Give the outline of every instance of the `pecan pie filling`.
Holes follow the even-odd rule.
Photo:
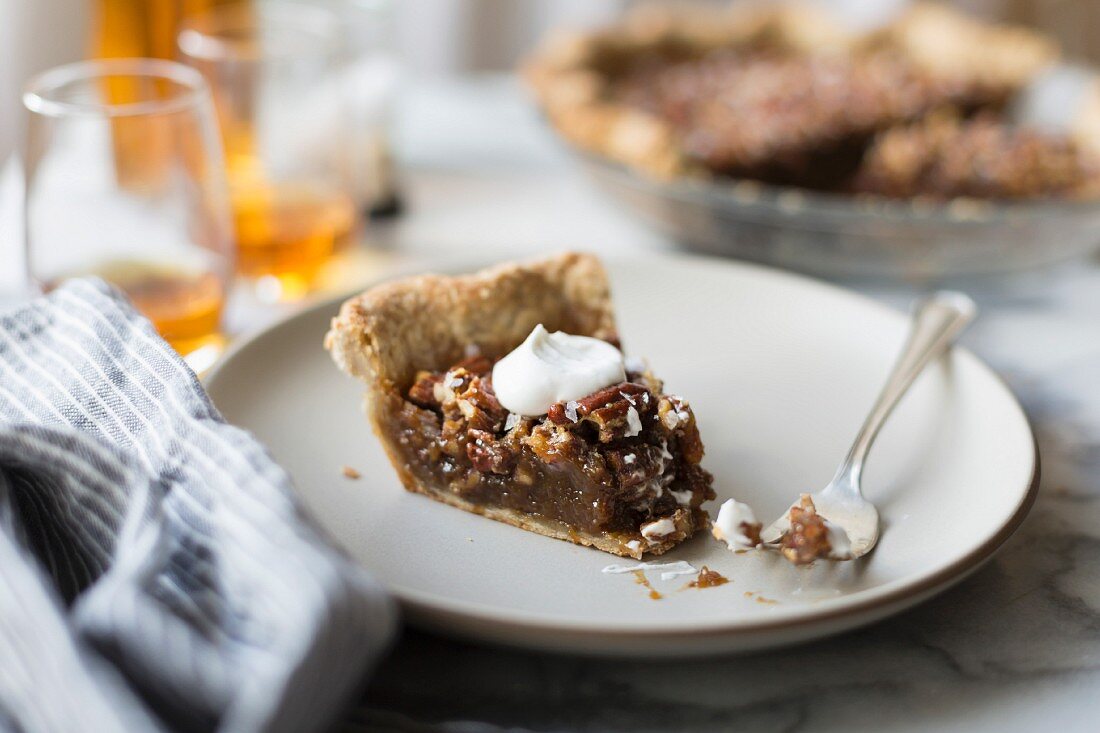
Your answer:
[[[610,83],[614,99],[663,119],[676,132],[684,154],[713,173],[811,189],[872,194],[895,198],[921,196],[937,199],[963,197],[1001,199],[1095,196],[1100,185],[1099,161],[1067,136],[1012,125],[1001,112],[1009,90],[959,78],[946,78],[925,72],[888,51],[852,57],[720,49],[691,60],[644,57]]]
[[[662,383],[648,372],[628,371],[626,381],[599,390],[579,400],[552,404],[546,415],[534,417],[511,414],[497,400],[492,385],[492,359],[472,355],[443,372],[420,371],[400,406],[388,412],[405,452],[406,469],[422,481],[444,486],[473,505],[492,505],[556,521],[580,531],[617,538],[630,554],[640,556],[649,544],[682,539],[706,522],[700,504],[714,498],[711,475],[699,465],[704,450],[690,405],[678,397],[664,394]]]
[[[713,172],[772,183],[827,189],[858,168],[864,148],[875,133],[897,123],[912,120],[945,103],[969,106],[995,98],[997,92],[925,74],[892,53],[878,52],[856,59],[831,54],[811,55],[736,49],[719,49],[694,59],[641,58],[624,74],[611,82],[612,95],[626,105],[645,110],[667,121],[677,131],[684,153]]]

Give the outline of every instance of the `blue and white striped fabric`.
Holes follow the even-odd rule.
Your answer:
[[[327,543],[292,498],[289,478],[254,438],[224,422],[189,369],[117,292],[99,280],[74,281],[0,319],[0,731],[306,731],[327,728],[357,691],[367,670],[387,644],[396,622],[393,605],[376,584]]]

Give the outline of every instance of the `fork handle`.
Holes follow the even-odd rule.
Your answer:
[[[837,472],[831,485],[858,493],[863,465],[867,454],[887,418],[920,373],[928,364],[949,349],[954,340],[976,316],[977,308],[972,299],[963,293],[952,291],[939,291],[915,302],[908,339],[874,405],[858,433],[850,450]]]

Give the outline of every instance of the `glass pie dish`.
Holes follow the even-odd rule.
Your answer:
[[[961,198],[945,202],[887,199],[882,197],[834,194],[740,180],[654,179],[592,153],[576,150],[582,166],[598,187],[645,223],[670,236],[686,249],[749,260],[830,277],[902,278],[912,280],[1021,271],[1089,255],[1100,248],[1100,202],[1054,201],[1001,202]]]

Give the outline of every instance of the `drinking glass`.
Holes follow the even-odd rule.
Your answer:
[[[340,28],[336,16],[324,8],[282,2],[218,8],[186,21],[178,41],[182,60],[202,72],[212,89],[225,147],[237,245],[237,272],[256,284],[255,293],[263,300],[295,300],[316,287],[327,265],[354,239],[357,219],[339,144],[346,134],[345,102],[338,72],[342,53]]]
[[[42,292],[73,276],[98,275],[122,289],[161,334],[198,372],[210,365],[222,347],[221,318],[232,271],[233,245],[225,170],[211,96],[201,75],[182,64],[154,59],[121,59],[78,63],[55,68],[31,79],[22,97],[29,119],[23,152],[25,177],[25,241],[28,278]]]

